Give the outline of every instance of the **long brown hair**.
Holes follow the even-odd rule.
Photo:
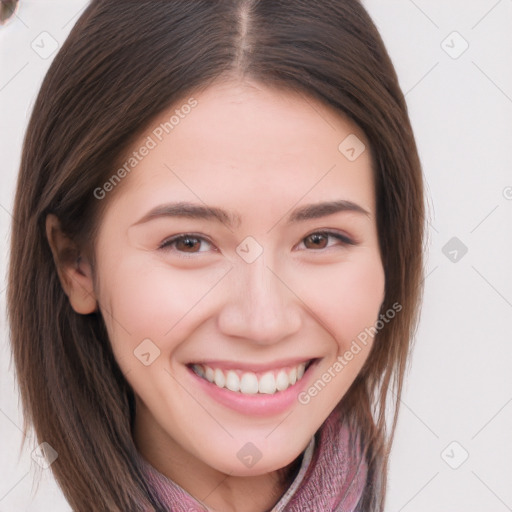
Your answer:
[[[51,468],[70,505],[77,511],[107,511],[165,510],[138,465],[131,430],[134,413],[133,393],[115,361],[101,314],[79,315],[73,311],[59,281],[45,231],[45,218],[50,212],[57,216],[66,235],[90,248],[107,199],[99,201],[92,192],[110,177],[121,155],[157,115],[183,97],[225,75],[248,77],[265,85],[290,89],[322,101],[359,126],[365,132],[372,154],[377,205],[377,227],[386,283],[383,312],[400,303],[402,310],[378,332],[366,363],[339,405],[361,432],[370,474],[361,505],[364,511],[382,511],[385,499],[388,458],[398,415],[402,386],[412,339],[417,325],[423,273],[424,206],[422,172],[405,100],[392,64],[379,33],[358,0],[128,0],[121,2],[93,0],[76,24],[52,64],[41,87],[26,134],[15,200],[8,288],[8,307],[13,353],[25,415],[25,427],[33,425],[38,439],[49,443],[60,455]],[[393,389],[394,417],[388,432],[386,421],[386,402]]]

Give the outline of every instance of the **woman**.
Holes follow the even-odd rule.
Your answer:
[[[32,423],[55,477],[74,510],[382,511],[385,500],[387,462],[397,417],[401,388],[421,294],[424,207],[421,168],[403,96],[382,39],[358,1],[126,1],[122,7],[105,0],[91,2],[55,59],[42,86],[27,131],[15,203],[8,298],[12,345],[28,425]],[[385,422],[386,401],[392,382],[395,388],[393,420],[389,434]]]

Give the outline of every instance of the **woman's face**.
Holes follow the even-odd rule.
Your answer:
[[[372,338],[361,344],[357,337],[377,321],[385,284],[376,228],[374,189],[369,148],[361,146],[364,136],[357,127],[317,101],[295,93],[270,90],[255,84],[227,82],[215,85],[163,113],[131,149],[125,178],[110,201],[108,184],[97,196],[109,201],[97,240],[96,294],[116,358],[137,399],[135,438],[139,449],[158,467],[179,456],[188,464],[238,476],[259,475],[282,468],[295,459],[347,391],[369,354]],[[304,366],[314,360],[300,379]]]

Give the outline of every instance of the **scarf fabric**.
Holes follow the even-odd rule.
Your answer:
[[[360,512],[358,505],[366,485],[368,467],[359,447],[359,440],[356,435],[352,435],[346,423],[342,422],[339,411],[335,408],[311,440],[303,455],[301,466],[293,482],[278,502],[269,512]],[[141,457],[141,462],[150,484],[157,492],[169,512],[209,512],[207,506],[192,496],[180,486],[159,472]]]

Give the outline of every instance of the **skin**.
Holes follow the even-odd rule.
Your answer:
[[[368,355],[371,341],[307,404],[295,403],[290,410],[268,417],[247,417],[214,401],[196,386],[185,365],[203,359],[264,363],[292,357],[320,358],[310,382],[315,382],[342,356],[359,333],[376,322],[384,295],[385,277],[380,256],[376,229],[374,188],[369,147],[352,163],[337,148],[350,133],[365,141],[359,128],[325,105],[297,93],[273,90],[249,81],[221,81],[194,95],[199,104],[132,170],[109,200],[95,245],[96,265],[94,272],[84,255],[77,265],[59,263],[59,253],[72,242],[61,235],[56,217],[47,218],[47,230],[63,286],[76,313],[86,314],[99,309],[104,317],[116,359],[135,392],[137,409],[134,436],[137,449],[151,464],[213,510],[259,512],[271,509],[286,489],[277,482],[277,470],[287,467],[297,458],[353,382]],[[218,207],[240,214],[240,223],[230,227],[217,221],[166,217],[135,224],[156,205],[178,201]],[[308,204],[342,199],[356,203],[369,213],[342,211],[319,218],[286,224],[290,210]],[[254,238],[264,251],[253,263],[246,263],[235,250],[248,235]],[[161,352],[150,366],[143,365],[133,352],[148,337]],[[242,464],[236,454],[250,440],[263,455],[251,469]],[[160,248],[170,236],[189,232],[206,240]],[[357,242],[350,246],[331,236],[313,240],[308,236],[323,230],[338,232]],[[153,122],[154,128],[174,114],[175,105]],[[151,129],[135,143],[131,151],[141,147]]]

